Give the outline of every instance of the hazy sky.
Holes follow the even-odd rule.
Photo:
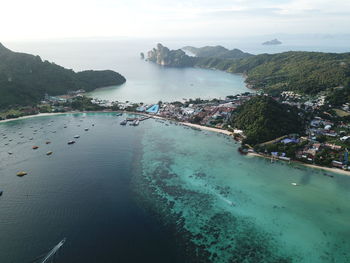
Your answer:
[[[125,1],[117,0],[0,0],[0,40],[39,39],[71,37],[124,36],[133,37],[142,37],[146,36],[155,37],[222,37],[245,36],[281,33],[289,33],[293,34],[304,33],[340,34],[349,33],[350,23],[350,0],[193,0],[129,0]]]

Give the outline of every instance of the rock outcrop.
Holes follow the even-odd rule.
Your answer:
[[[156,48],[154,48],[147,53],[147,60],[158,64],[164,66],[180,67],[184,67],[193,66],[193,60],[188,56],[186,54],[183,50],[180,49],[176,50],[171,50],[168,48],[159,43],[158,43]]]

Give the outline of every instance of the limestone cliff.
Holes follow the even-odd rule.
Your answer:
[[[180,49],[176,50],[170,50],[166,47],[159,43],[158,43],[156,48],[154,48],[147,53],[147,60],[158,64],[164,66],[182,67],[193,66],[193,60],[188,56],[186,54],[183,50]]]

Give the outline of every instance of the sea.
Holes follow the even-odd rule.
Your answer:
[[[198,131],[174,122],[150,119],[142,122],[136,127],[119,125],[129,115],[117,116],[113,113],[78,113],[36,117],[0,123],[0,190],[4,191],[0,199],[0,263],[40,262],[60,240],[67,240],[57,254],[54,262],[249,262],[350,262],[350,177],[285,162],[272,162],[262,158],[240,155],[237,150],[239,146],[231,137],[207,131]],[[221,44],[230,48],[236,47],[251,53],[272,53],[291,50],[305,50],[337,52],[348,52],[348,42],[334,44],[329,40],[294,44],[283,41],[284,45],[267,47],[251,42],[242,43],[228,40],[186,42],[175,40],[160,41],[119,39],[72,40],[3,43],[12,50],[34,54],[76,71],[88,69],[113,69],[124,75],[128,81],[121,86],[103,88],[92,92],[91,96],[109,100],[153,102],[199,98],[222,97],[247,91],[242,76],[212,70],[194,69],[170,69],[151,64],[140,59],[139,52],[145,52],[160,42],[172,48],[180,48],[187,45]],[[20,178],[15,174],[23,170],[28,174]],[[68,145],[68,140],[75,140],[76,144]],[[39,146],[35,151],[31,146]]]
[[[231,137],[207,131],[200,131],[171,122],[151,119],[141,122],[139,126],[121,126],[119,122],[129,116],[117,116],[113,113],[88,113],[37,117],[0,123],[0,189],[4,191],[0,199],[0,262],[37,262],[65,237],[66,241],[56,256],[56,262],[249,262],[350,262],[350,248],[350,177],[282,162],[273,163],[261,158],[240,155],[237,150],[239,146]],[[16,174],[21,170],[28,174],[20,178]],[[68,145],[69,140],[75,140],[76,144]],[[33,151],[33,145],[40,147]]]

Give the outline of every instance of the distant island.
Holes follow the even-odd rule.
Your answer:
[[[231,73],[237,73],[244,74],[248,86],[255,89],[260,89],[269,94],[273,95],[277,95],[286,90],[297,92],[303,94],[312,95],[316,95],[322,92],[330,90],[336,87],[342,87],[350,83],[350,53],[341,53],[343,54],[332,53],[292,51],[274,54],[268,54],[252,55],[241,51],[237,53],[244,58],[232,58],[232,52],[220,46],[199,48],[189,47],[183,48],[199,55],[193,56],[189,56],[181,49],[175,50],[171,50],[159,43],[157,47],[147,53],[147,60],[160,65],[170,67],[195,67],[212,69],[225,71]],[[229,55],[226,58],[224,54]]]
[[[277,39],[272,39],[274,40],[267,41],[262,43],[262,45],[279,45],[283,43]]]
[[[239,59],[249,57],[254,55],[247,53],[246,53],[238,49],[236,49],[230,50],[222,46],[218,45],[219,46],[207,46],[199,48],[198,48],[191,46],[186,46],[181,49],[187,51],[188,51],[193,54],[197,57],[214,57],[228,59]]]
[[[75,72],[50,62],[44,61],[38,56],[22,53],[14,52],[8,49],[0,43],[0,109],[10,107],[14,107],[18,105],[32,105],[44,99],[45,94],[56,95],[66,94],[69,91],[83,90],[90,91],[100,87],[123,84],[126,80],[121,74],[110,70],[95,71],[91,70],[79,72]]]
[[[176,50],[170,50],[166,47],[159,43],[158,43],[156,48],[154,48],[147,53],[147,61],[153,62],[163,66],[181,67],[192,66],[192,58],[186,55],[184,51],[180,49]]]

